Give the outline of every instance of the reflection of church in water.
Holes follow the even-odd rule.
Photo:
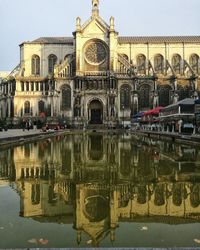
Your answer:
[[[111,242],[115,240],[115,231],[121,222],[156,222],[174,224],[190,223],[200,221],[200,174],[200,155],[198,151],[185,146],[162,143],[156,144],[146,139],[142,141],[130,140],[129,136],[116,136],[95,134],[93,135],[80,135],[59,137],[36,143],[28,144],[0,152],[0,177],[16,182],[17,191],[20,195],[20,215],[26,218],[30,217],[39,222],[69,223],[74,225],[77,232],[77,243],[81,244],[81,239],[85,233],[90,237],[93,246],[97,246],[106,237],[110,237]]]

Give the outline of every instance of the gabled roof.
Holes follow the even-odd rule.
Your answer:
[[[119,37],[118,38],[118,42],[123,44],[124,43],[200,43],[200,36],[131,36],[129,37],[127,36]]]
[[[25,44],[68,44],[73,45],[73,37],[41,37],[39,38],[34,40],[30,42],[25,42],[20,45]]]
[[[119,36],[117,41],[121,44],[132,43],[138,44],[151,43],[200,43],[200,36],[129,36]],[[24,42],[20,45],[25,44],[66,44],[73,45],[73,37],[41,37],[32,41]],[[95,18],[101,25],[107,29],[109,29],[109,27],[103,19],[99,16]],[[93,19],[92,17],[86,21],[82,26],[81,29],[85,29]]]
[[[81,30],[84,30],[93,20],[97,20],[100,24],[101,26],[108,30],[109,28],[108,24],[99,16],[94,17],[96,18],[92,17],[91,17],[81,26]]]

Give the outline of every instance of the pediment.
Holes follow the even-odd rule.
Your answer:
[[[109,26],[99,17],[95,17],[97,18],[91,18],[83,24],[82,29],[82,33],[87,34],[104,34],[108,32],[109,30]]]

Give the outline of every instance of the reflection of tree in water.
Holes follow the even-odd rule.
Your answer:
[[[200,204],[200,184],[193,184],[191,188],[190,201],[193,208],[195,208],[199,206]]]
[[[161,206],[165,204],[165,184],[156,184],[154,192],[154,204],[157,206]]]

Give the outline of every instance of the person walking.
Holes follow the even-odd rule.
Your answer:
[[[25,119],[23,119],[22,124],[22,129],[24,132],[26,127],[26,123]]]
[[[33,122],[33,126],[34,130],[37,130],[37,121],[35,119]]]

